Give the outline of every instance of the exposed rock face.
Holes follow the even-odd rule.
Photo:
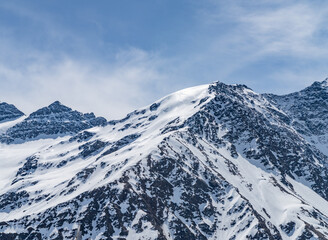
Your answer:
[[[14,120],[24,115],[24,113],[17,109],[14,105],[6,103],[7,102],[0,102],[0,123],[9,121]]]
[[[56,103],[36,112],[22,125],[30,139],[39,135],[28,135],[28,128],[39,124],[26,124],[33,121],[40,122],[44,133],[49,119],[51,132],[61,133],[61,129],[68,128],[71,135],[35,145],[28,143],[2,146],[17,163],[10,176],[1,183],[4,187],[0,189],[0,239],[70,239],[78,235],[85,239],[228,239],[328,239],[328,165],[327,146],[319,142],[319,137],[326,136],[328,123],[327,94],[327,82],[314,84],[301,92],[283,96],[256,93],[243,85],[228,85],[218,82],[176,92],[143,109],[134,111],[121,120],[111,121],[102,128],[84,130],[104,123],[91,124],[88,117]],[[19,148],[29,148],[29,153],[17,155],[11,153]]]
[[[63,105],[58,101],[57,101],[46,107],[42,108],[32,113],[23,121],[15,125],[7,130],[5,134],[1,136],[1,141],[4,142],[10,143],[15,141],[19,142],[41,138],[58,137],[58,136],[71,135],[77,133],[82,130],[90,128],[96,126],[104,126],[106,123],[106,119],[102,117],[97,117],[92,113],[81,113]]]
[[[315,82],[309,87],[299,92],[281,96],[271,95],[273,94],[268,95],[268,98],[281,109],[287,113],[293,121],[291,124],[296,130],[302,134],[309,136],[314,135],[322,135],[328,133],[328,118],[327,120],[328,112],[328,80],[321,82]]]
[[[322,82],[315,82],[309,87],[299,92],[281,96],[279,96],[268,94],[267,97],[270,101],[285,112],[289,116],[289,120],[292,127],[312,144],[313,144],[328,156],[328,117],[328,79]]]

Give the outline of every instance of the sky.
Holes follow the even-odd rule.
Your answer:
[[[228,84],[245,84],[256,92],[282,94],[300,90],[316,81],[321,81],[328,77],[328,2],[324,0],[271,0],[256,1],[196,0],[99,0],[95,1],[83,0],[28,0],[0,1],[0,100],[14,104],[21,110],[28,114],[57,100],[74,109],[85,112],[92,112],[110,119],[117,119],[138,108],[145,106],[170,93],[185,88],[213,82],[218,80]]]

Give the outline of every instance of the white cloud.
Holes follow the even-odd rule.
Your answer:
[[[320,10],[312,7],[311,5],[301,4],[294,4],[296,5],[282,6],[277,9],[269,9],[247,13],[238,20],[241,21],[242,35],[251,38],[255,44],[259,45],[261,54],[273,53],[286,54],[296,54],[305,57],[326,54],[316,41],[316,37],[325,26],[325,9]]]
[[[326,24],[328,20],[328,4],[323,1],[309,1],[305,0],[299,1],[290,0],[286,1],[257,1],[253,0],[247,1],[238,0],[234,1],[220,1],[208,0],[208,5],[200,11],[199,17],[211,35],[208,39],[207,50],[205,54],[215,60],[221,56],[226,60],[219,62],[218,68],[223,75],[223,81],[251,83],[255,91],[259,84],[266,87],[260,89],[269,92],[275,88],[274,84],[282,86],[287,84],[289,89],[299,90],[296,86],[304,86],[309,83],[309,79],[312,74],[312,82],[321,79],[316,77],[327,75],[328,50],[327,37],[328,29]],[[299,83],[294,85],[297,78]]]
[[[7,82],[0,90],[1,100],[14,103],[24,111],[30,112],[51,103],[52,101],[59,100],[71,107],[83,111],[94,111],[97,115],[102,115],[111,119],[121,117],[137,107],[141,107],[150,103],[157,98],[157,95],[165,94],[162,90],[161,85],[166,78],[165,74],[161,73],[158,69],[160,58],[154,54],[148,53],[139,49],[131,49],[126,51],[122,51],[117,54],[115,61],[106,63],[79,60],[66,57],[54,60],[49,57],[40,55],[40,57],[33,60],[23,67],[15,69],[3,61],[0,65],[0,76],[3,82]],[[21,63],[26,64],[26,60]],[[19,86],[21,83],[25,87]],[[17,93],[21,90],[21,94]]]
[[[35,12],[35,9],[8,3],[1,3],[0,7],[12,13],[20,19],[24,19],[34,26],[38,43],[31,42],[34,36],[21,42],[16,33],[7,28],[6,24],[0,24],[0,75],[0,100],[13,103],[27,114],[58,99],[70,107],[85,112],[93,111],[97,114],[104,116],[110,119],[122,117],[130,111],[151,103],[161,97],[181,87],[175,80],[174,73],[166,68],[168,61],[156,53],[132,47],[124,47],[124,49],[106,49],[111,47],[109,42],[106,46],[103,38],[98,40],[102,43],[93,43],[103,45],[104,53],[93,52],[93,46],[88,41],[84,42],[80,35],[55,20],[59,17],[55,13],[41,12]],[[42,47],[38,46],[40,42]]]
[[[85,32],[76,32],[62,23],[56,21],[56,16],[45,12],[38,14],[35,10],[14,5],[4,7],[20,16],[29,20],[37,31],[35,40],[41,40],[35,44],[33,36],[27,39],[17,39],[18,34],[14,32],[5,24],[0,24],[0,100],[14,103],[27,113],[58,100],[71,107],[83,111],[91,111],[112,119],[121,117],[130,111],[148,104],[169,93],[184,87],[220,80],[229,83],[246,83],[256,90],[260,89],[269,92],[276,86],[281,86],[292,91],[294,86],[302,86],[294,81],[302,81],[304,86],[314,80],[319,80],[326,72],[328,60],[326,38],[327,28],[325,24],[328,8],[326,4],[313,4],[309,1],[241,1],[221,1],[207,0],[212,3],[205,8],[203,2],[194,5],[201,11],[182,39],[177,39],[179,48],[172,46],[168,53],[164,49],[156,49],[156,53],[132,47],[117,50],[118,45],[112,46],[109,39],[104,40],[101,35],[85,40],[81,37]],[[271,58],[275,58],[274,67],[270,68]],[[154,29],[155,35],[158,29]]]
[[[201,11],[202,20],[209,25],[218,26],[231,26],[224,29],[224,34],[220,31],[218,42],[226,44],[229,40],[236,47],[235,51],[247,49],[252,50],[256,49],[256,55],[277,53],[280,54],[299,55],[312,57],[323,56],[326,50],[320,47],[327,46],[325,40],[328,29],[326,25],[328,18],[328,4],[317,4],[312,1],[246,1],[232,1],[228,2],[214,1],[210,0],[211,4],[205,10]]]

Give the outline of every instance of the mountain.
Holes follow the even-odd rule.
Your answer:
[[[40,109],[30,114],[27,118],[8,129],[5,133],[0,136],[0,141],[3,142],[10,143],[19,141],[20,142],[28,140],[34,140],[40,138],[45,138],[63,136],[77,133],[82,130],[97,126],[102,126],[106,124],[106,119],[102,117],[97,117],[92,113],[81,113],[63,105],[58,100],[48,106]]]
[[[60,104],[39,110],[7,130],[3,139],[12,139],[2,141],[0,155],[0,239],[73,239],[77,234],[84,239],[228,239],[328,239],[328,147],[326,143],[328,114],[327,103],[328,85],[326,79],[296,93],[280,96],[269,94],[259,94],[243,85],[229,85],[219,82],[187,89],[169,95],[144,108],[134,111],[122,119],[87,126],[82,124],[87,120],[81,114],[72,114],[70,110]],[[65,132],[63,126],[74,126]]]
[[[14,105],[6,103],[7,102],[0,102],[0,123],[1,123],[17,119],[18,118],[23,116],[24,114],[24,113],[17,109]]]
[[[322,82],[315,82],[309,87],[299,92],[290,94],[283,96],[268,95],[267,98],[290,116],[289,121],[293,128],[311,143],[313,144],[327,155],[328,155],[328,117],[328,78]]]

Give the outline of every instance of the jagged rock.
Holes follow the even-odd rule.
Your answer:
[[[24,115],[24,113],[17,109],[14,105],[6,103],[7,102],[0,102],[0,123],[8,121],[14,120]]]
[[[58,101],[56,101],[48,106],[40,109],[32,113],[23,121],[15,125],[7,130],[6,133],[0,136],[0,141],[8,143],[19,142],[41,138],[48,138],[74,134],[79,132],[82,130],[98,126],[102,126],[106,125],[106,119],[102,117],[97,117],[92,113],[88,113],[84,114],[63,105]]]
[[[36,152],[19,159],[9,158],[17,164],[0,194],[0,237],[10,239],[26,238],[39,239],[73,239],[78,234],[84,239],[202,239],[275,239],[328,239],[328,158],[325,145],[319,145],[319,140],[326,136],[328,113],[326,104],[320,104],[318,100],[326,102],[327,80],[313,85],[298,93],[282,96],[256,93],[243,85],[228,85],[218,82],[177,92],[148,107],[132,112],[122,119],[110,121],[104,128],[85,130],[79,126],[87,123],[89,127],[94,125],[87,119],[97,119],[92,115],[80,114],[58,103],[36,112],[29,121],[36,119],[44,127],[49,119],[51,130],[54,121],[58,129],[69,125],[73,136],[68,140],[53,139],[50,146],[35,146]],[[9,151],[19,146],[3,145]],[[25,127],[33,129],[33,124]]]

